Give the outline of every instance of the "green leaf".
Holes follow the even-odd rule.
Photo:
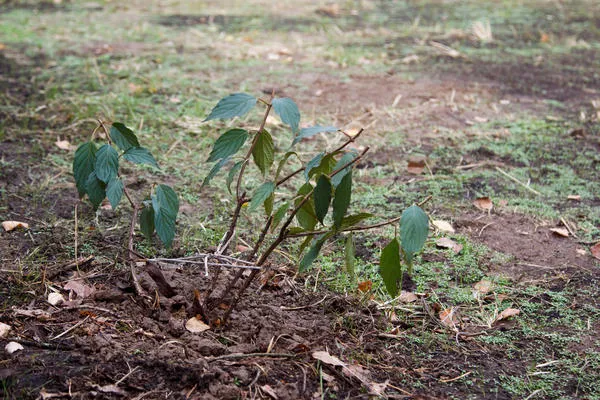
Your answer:
[[[210,182],[230,159],[229,157],[226,157],[217,162],[211,169],[205,178],[204,179],[201,188],[209,184]]]
[[[325,175],[320,175],[318,179],[316,184],[314,193],[315,213],[318,220],[322,223],[328,211],[329,206],[331,202],[332,194],[332,186],[329,178]]]
[[[106,196],[106,190],[105,192],[106,184],[97,178],[96,172],[90,173],[86,182],[86,193],[95,210],[98,208]]]
[[[273,140],[270,134],[266,130],[262,130],[264,131],[256,134],[258,135],[252,154],[254,161],[264,176],[266,175],[274,160],[274,145]]]
[[[287,201],[281,205],[279,207],[276,211],[273,217],[273,219],[271,225],[271,232],[273,232],[281,222],[286,215],[290,205]]]
[[[312,176],[316,176],[320,174],[327,175],[331,173],[336,162],[335,158],[333,154],[328,154],[323,157],[318,166],[312,168],[308,173],[309,180]]]
[[[333,216],[334,226],[338,229],[341,227],[343,219],[348,209],[350,202],[351,198],[352,182],[352,174],[351,172],[345,175],[335,190],[335,192],[332,204],[333,208]]]
[[[110,203],[113,210],[115,210],[121,199],[124,191],[124,186],[122,181],[119,177],[115,177],[110,180],[106,187],[106,196]]]
[[[346,238],[344,256],[345,254],[345,260],[346,270],[353,278],[355,275],[355,246],[352,233],[349,233]]]
[[[297,153],[293,151],[288,151],[279,162],[276,174],[275,180],[278,180],[281,172],[286,163],[290,157],[294,155],[297,158],[301,161]]]
[[[219,160],[223,158],[229,157],[237,153],[244,144],[248,137],[248,132],[245,130],[236,128],[228,131],[219,137],[215,142],[207,162],[211,162]]]
[[[331,126],[323,126],[317,125],[315,126],[301,129],[298,135],[294,139],[292,145],[293,146],[299,142],[303,139],[314,136],[319,133],[326,132],[334,132],[338,131],[338,128]]]
[[[154,210],[154,220],[156,232],[163,243],[166,247],[170,247],[175,235],[175,223],[179,207],[179,202],[176,193],[167,185],[162,184],[157,186],[153,195],[152,196],[152,206]]]
[[[139,217],[140,229],[144,235],[149,241],[152,239],[152,235],[155,229],[154,217],[155,213],[151,204],[144,207],[141,212]]]
[[[263,204],[265,209],[265,212],[267,216],[271,216],[271,215],[273,211],[274,202],[275,198],[274,193],[270,193],[272,194],[267,198]]]
[[[316,224],[317,224],[317,220],[314,209],[313,203],[309,198],[297,212],[295,217],[297,221],[301,227],[308,231],[313,230]],[[297,207],[304,197],[314,189],[310,183],[306,183],[298,190],[297,197],[294,204]]]
[[[244,116],[255,106],[257,99],[253,96],[243,93],[235,93],[222,98],[212,110],[209,115],[204,121],[215,119],[229,119],[238,116]]]
[[[117,176],[118,172],[119,160],[119,155],[117,151],[109,144],[105,144],[99,148],[96,154],[96,158],[95,171],[98,178],[105,183],[108,183],[113,177]]]
[[[326,240],[330,238],[333,234],[332,232],[328,232],[328,233],[321,235],[313,241],[313,243],[311,247],[308,251],[303,257],[299,265],[299,272],[303,272],[307,270],[317,257],[322,247]]]
[[[310,178],[310,173],[312,170],[320,165],[323,158],[325,154],[324,152],[321,152],[311,159],[306,165],[304,172],[305,178],[307,182]]]
[[[300,113],[298,108],[296,104],[292,99],[288,98],[277,98],[272,101],[272,105],[275,111],[279,116],[284,123],[290,126],[294,134],[298,131],[299,124],[300,120]]]
[[[231,190],[231,185],[234,179],[235,179],[235,175],[239,172],[242,166],[245,161],[240,161],[233,165],[233,166],[230,170],[226,181],[227,187],[230,194],[232,193]]]
[[[155,168],[159,168],[158,164],[150,152],[150,151],[145,148],[141,147],[131,147],[123,154],[123,158],[127,160],[136,164],[146,164],[154,166]]]
[[[400,245],[397,238],[394,238],[382,251],[380,259],[380,267],[379,271],[388,292],[392,297],[396,297],[398,290],[398,283],[402,278],[402,271],[400,261]]]
[[[96,145],[91,141],[84,143],[78,147],[75,153],[73,164],[73,173],[80,198],[82,197],[87,193],[86,187],[88,178],[95,168],[96,160],[96,151],[97,153]]]
[[[256,190],[253,195],[249,205],[249,211],[251,212],[253,211],[267,200],[275,190],[275,184],[272,182],[266,182],[259,186]]]
[[[331,171],[334,172],[343,167],[354,160],[357,156],[357,154],[353,152],[347,152],[339,159]],[[333,176],[332,176],[331,180],[334,187],[337,187],[346,174],[352,170],[352,165],[348,166],[341,171]]]
[[[131,129],[127,128],[124,124],[118,122],[114,122],[111,127],[110,132],[110,138],[122,151],[126,151],[132,147],[140,147],[139,141],[136,136]]]
[[[409,264],[411,264],[412,256],[422,249],[427,238],[429,230],[429,220],[425,212],[418,205],[413,205],[406,209],[402,214],[400,222],[400,233],[402,248]]]
[[[342,219],[341,228],[342,229],[349,228],[357,225],[364,220],[374,217],[374,214],[368,213],[357,213],[359,214],[355,214],[347,216]]]

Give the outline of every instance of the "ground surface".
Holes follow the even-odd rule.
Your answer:
[[[265,1],[163,2],[5,1],[0,4],[0,219],[27,222],[30,228],[0,232],[0,321],[13,327],[1,348],[11,339],[25,346],[19,353],[0,353],[0,397],[12,399],[41,398],[282,398],[397,398],[512,399],[600,399],[600,264],[590,250],[600,239],[600,5],[595,1],[364,1],[333,2],[294,1],[275,6]],[[139,199],[154,181],[171,183],[181,195],[181,210],[173,249],[151,246],[136,233],[136,251],[144,255],[181,256],[213,249],[227,227],[232,200],[217,177],[212,188],[198,190],[210,166],[203,163],[223,124],[201,124],[218,99],[234,91],[292,97],[300,105],[303,125],[333,125],[348,130],[366,128],[362,144],[372,149],[357,168],[352,209],[389,217],[431,195],[425,206],[432,219],[451,223],[454,234],[434,228],[404,288],[415,295],[393,303],[384,293],[375,265],[389,228],[357,235],[357,280],[343,273],[343,253],[329,245],[308,275],[295,276],[298,244],[288,243],[270,272],[248,291],[226,327],[193,334],[184,328],[195,290],[204,291],[209,283],[202,269],[188,267],[163,271],[177,293],[149,306],[134,292],[125,258],[130,208],[101,209],[96,217],[88,203],[79,203],[75,235],[77,194],[71,172],[73,149],[59,148],[87,141],[97,119],[126,122],[156,155],[162,170],[127,168],[128,189]],[[304,161],[318,148],[337,146],[339,137],[322,134],[298,147]],[[247,214],[233,249],[255,239],[259,220]],[[286,151],[292,137],[276,120],[269,125],[279,151]],[[45,301],[54,290],[71,300],[55,308]],[[140,265],[140,284],[149,292],[155,292],[154,282]],[[489,196],[494,208],[479,210],[472,202]],[[428,161],[422,171],[406,168],[414,157]],[[314,353],[324,350],[345,364],[336,366]],[[435,245],[441,237],[453,240],[456,251]],[[520,314],[502,319],[511,308]],[[250,186],[261,177],[251,175]]]

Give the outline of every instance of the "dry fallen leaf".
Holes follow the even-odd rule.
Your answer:
[[[499,314],[494,322],[496,322],[507,319],[513,316],[520,314],[520,309],[508,308],[504,310]]]
[[[271,386],[267,385],[264,385],[260,387],[261,390],[267,394],[272,398],[276,400],[278,399],[278,397],[275,391]]]
[[[372,281],[370,280],[366,280],[368,281],[359,282],[358,285],[358,290],[364,293],[372,289]]]
[[[591,247],[590,248],[591,253],[593,257],[600,260],[600,242],[597,243]]]
[[[441,220],[433,220],[432,222],[433,224],[439,231],[447,233],[453,233],[456,231],[455,230],[452,225],[448,222]]]
[[[445,309],[440,311],[439,313],[439,317],[441,321],[441,323],[445,326],[453,329],[457,329],[458,320],[456,314],[454,307],[449,309]]]
[[[316,351],[312,353],[312,357],[324,363],[329,365],[340,366],[346,366],[346,364],[338,358],[329,354],[327,351]]]
[[[473,201],[473,205],[479,209],[483,211],[491,211],[493,207],[493,203],[491,199],[488,197],[480,197]]]
[[[423,159],[410,159],[409,158],[407,167],[408,173],[412,174],[419,175],[424,171],[425,167],[425,160]]]
[[[186,322],[185,326],[187,330],[193,333],[200,333],[210,329],[210,326],[205,323],[196,317],[192,317]]]
[[[55,143],[55,144],[59,149],[64,150],[71,151],[75,149],[75,146],[71,145],[70,141],[57,139],[57,140]]]
[[[567,198],[568,200],[579,201],[581,200],[581,196],[579,195],[568,195]]]
[[[12,354],[16,352],[17,351],[23,350],[24,348],[22,345],[16,342],[10,342],[5,346],[5,350],[8,354]]]
[[[47,300],[51,305],[56,306],[64,302],[64,298],[60,293],[52,292],[48,294],[48,298]]]
[[[408,303],[414,302],[418,300],[418,296],[411,292],[405,291],[401,291],[400,295],[396,298],[401,302]]]
[[[488,280],[484,279],[483,279],[473,285],[476,292],[483,295],[489,293],[492,287],[492,282]]]
[[[19,228],[29,229],[29,225],[26,223],[18,221],[3,221],[2,224],[3,229],[8,232],[13,230]]]
[[[91,386],[97,390],[103,393],[107,393],[114,394],[121,396],[125,396],[127,394],[125,391],[114,384],[110,384],[102,386],[95,384]]]
[[[559,236],[564,237],[569,237],[569,231],[565,228],[551,228],[550,231]]]
[[[436,240],[436,246],[443,248],[446,248],[451,249],[457,254],[463,249],[463,245],[456,242],[451,239],[444,237],[443,237]]]
[[[95,291],[94,288],[84,284],[77,280],[70,280],[62,287],[66,290],[72,291],[76,294],[79,299],[82,299],[88,297]]]
[[[12,329],[11,326],[0,322],[0,338],[4,338],[8,336],[9,331]]]

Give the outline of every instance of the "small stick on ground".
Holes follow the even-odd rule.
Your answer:
[[[531,192],[541,197],[541,193],[532,188],[526,184],[520,181],[497,166],[495,169],[502,174],[514,182],[520,185]]]
[[[260,357],[275,358],[294,358],[298,356],[296,354],[282,353],[246,353],[248,354],[240,353],[233,353],[235,354],[230,354],[209,358],[205,358],[208,363],[223,360],[241,359],[248,358]]]
[[[293,311],[305,309],[313,307],[322,303],[328,296],[329,295],[325,295],[322,299],[312,304],[306,305],[307,306],[289,307],[281,306],[280,309],[286,311]]]
[[[58,335],[49,339],[50,340],[55,340],[65,335],[75,329],[81,325],[89,319],[89,316],[85,316],[87,317],[85,318],[70,328]]]

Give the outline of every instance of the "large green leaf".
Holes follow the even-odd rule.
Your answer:
[[[207,175],[204,179],[202,184],[201,187],[203,187],[209,184],[210,182],[230,159],[229,156],[218,161],[211,169]]]
[[[346,270],[354,279],[355,273],[355,246],[352,233],[349,233],[346,238],[345,245],[345,252],[344,250]]]
[[[98,178],[105,183],[108,183],[113,177],[117,176],[118,172],[119,160],[119,155],[117,151],[109,144],[105,144],[99,148],[96,154],[96,158],[95,171]]]
[[[300,159],[297,153],[293,151],[289,151],[285,153],[285,154],[280,160],[277,168],[275,180],[278,180],[280,174],[289,158],[292,156],[296,156],[300,161]]]
[[[312,199],[308,199],[298,211],[295,216],[297,221],[301,227],[308,231],[313,230],[317,223],[317,219],[315,214],[314,207]],[[310,183],[306,183],[298,190],[297,197],[294,204],[297,207],[304,197],[314,189]]]
[[[106,196],[106,190],[105,192],[106,184],[97,178],[96,172],[90,173],[86,182],[86,192],[90,201],[96,210],[100,205]]]
[[[106,187],[106,196],[110,203],[113,210],[117,207],[122,197],[124,190],[124,186],[122,180],[118,177],[113,177],[109,182]]]
[[[307,270],[317,257],[325,241],[331,237],[333,233],[329,232],[328,233],[321,235],[313,241],[312,245],[305,255],[303,257],[299,265],[299,272],[303,272]]]
[[[253,149],[252,154],[254,161],[264,176],[268,173],[269,169],[273,163],[274,159],[274,145],[273,140],[270,134],[265,130],[257,134],[256,144]]]
[[[256,190],[253,195],[249,205],[249,211],[251,212],[255,210],[259,206],[268,200],[268,199],[275,190],[275,184],[272,182],[266,182],[259,186]]]
[[[398,290],[398,283],[402,278],[402,271],[400,261],[400,245],[397,238],[394,238],[382,251],[380,259],[380,267],[379,272],[384,282],[386,288],[388,292],[392,297],[396,297]]]
[[[286,215],[290,205],[288,202],[284,202],[286,203],[281,204],[274,214],[270,229],[272,233],[273,232],[281,222]]]
[[[322,152],[320,153],[319,153],[310,160],[306,165],[304,172],[305,178],[307,182],[310,178],[310,173],[312,170],[320,165],[322,160],[326,153]]]
[[[345,175],[335,190],[335,192],[332,204],[333,210],[333,216],[334,226],[338,229],[342,226],[342,222],[350,204],[352,187],[352,173],[350,172]]]
[[[204,121],[215,119],[229,119],[238,116],[244,116],[255,106],[257,99],[253,96],[243,93],[235,93],[222,98],[212,110],[209,115]]]
[[[337,187],[346,174],[352,170],[352,165],[347,164],[351,162],[357,157],[357,154],[353,152],[347,152],[339,159],[331,171],[334,172],[347,165],[343,170],[332,176],[331,180],[334,187]]]
[[[243,160],[234,164],[232,168],[230,170],[227,177],[226,183],[228,190],[231,195],[231,185],[236,175],[240,170],[242,166],[245,161]]]
[[[216,140],[207,162],[211,162],[219,160],[223,158],[229,157],[237,153],[244,144],[248,137],[248,133],[246,130],[235,128],[226,132]]]
[[[429,230],[429,221],[425,212],[418,205],[413,205],[406,209],[402,214],[400,222],[400,233],[402,248],[409,264],[411,264],[412,256],[422,249],[427,238]]]
[[[284,123],[290,126],[294,134],[298,131],[299,124],[300,120],[300,113],[298,108],[296,104],[292,99],[288,98],[277,98],[272,101],[272,105],[274,110]]]
[[[294,139],[292,145],[293,146],[299,142],[303,139],[314,136],[319,133],[326,132],[334,132],[338,131],[338,128],[331,126],[323,126],[317,125],[315,126],[301,129],[298,135]]]
[[[155,168],[159,168],[159,167],[155,159],[150,152],[150,151],[143,147],[130,147],[122,156],[127,160],[136,164],[146,164],[154,166]]]
[[[95,168],[96,160],[96,154],[97,150],[96,145],[91,141],[84,143],[78,147],[75,153],[73,164],[73,173],[80,198],[82,197],[87,193],[86,187],[88,178]]]
[[[111,127],[110,132],[110,138],[122,151],[126,151],[132,147],[139,147],[140,145],[138,140],[136,136],[131,129],[127,128],[124,124],[118,122],[114,122]]]
[[[342,219],[341,228],[342,229],[349,228],[357,225],[364,220],[371,218],[375,215],[374,214],[368,213],[357,213],[359,214],[354,214],[346,216]]]
[[[329,178],[325,175],[320,175],[317,181],[314,192],[315,213],[318,220],[322,223],[328,211],[329,206],[331,202],[332,194],[332,186]]]
[[[322,158],[317,166],[310,169],[307,174],[309,179],[314,176],[317,176],[321,174],[326,175],[330,175],[336,162],[335,158],[333,154],[327,154]]]
[[[170,247],[175,235],[175,223],[179,207],[179,201],[177,196],[173,189],[166,185],[162,184],[157,186],[153,195],[152,196],[152,206],[154,210],[154,222],[156,231],[159,237],[166,247]]]
[[[154,216],[155,214],[153,208],[151,204],[144,206],[141,212],[139,217],[140,229],[144,235],[148,240],[152,240],[152,235],[155,230]]]

